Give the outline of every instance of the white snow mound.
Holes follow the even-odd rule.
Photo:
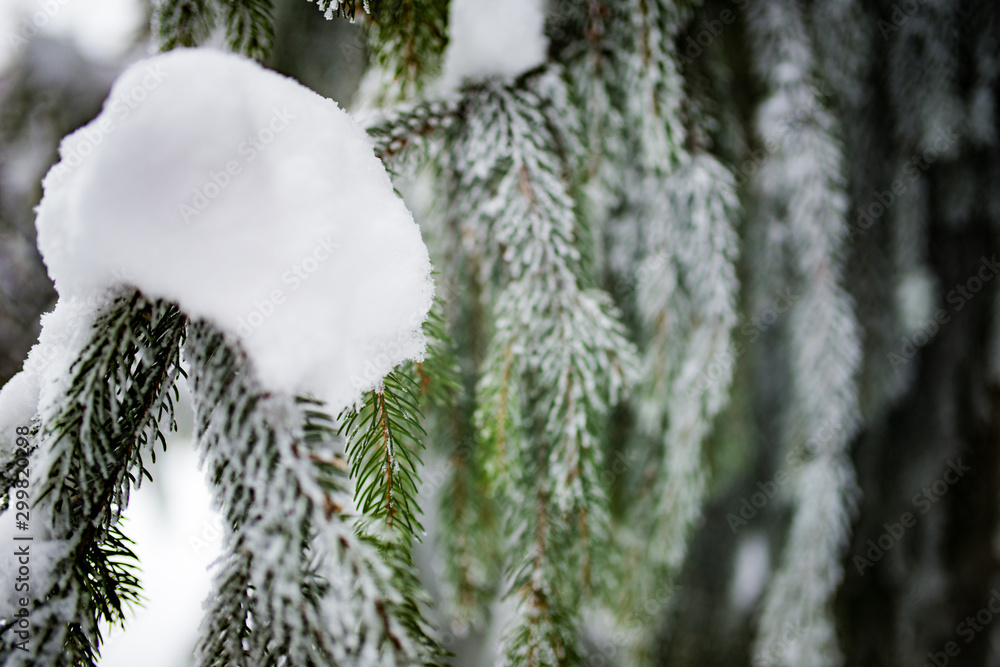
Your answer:
[[[281,390],[314,393],[336,410],[355,401],[400,362],[422,356],[425,343],[420,329],[433,300],[430,260],[416,223],[394,189],[365,132],[331,100],[239,56],[206,49],[180,49],[136,63],[119,76],[99,117],[61,142],[61,161],[47,174],[37,220],[39,248],[60,296],[88,298],[122,282],[134,285],[148,295],[177,301],[188,315],[207,319],[240,338],[264,384]]]
[[[445,89],[457,88],[465,79],[475,80],[493,76],[514,77],[545,62],[548,41],[544,34],[545,0],[507,0],[503,2],[480,0],[451,0],[449,11],[449,43],[445,54],[441,85]]]

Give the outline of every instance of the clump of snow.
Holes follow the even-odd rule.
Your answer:
[[[95,312],[107,301],[107,296],[95,295],[85,300],[73,297],[61,299],[53,311],[42,316],[39,340],[31,349],[21,371],[0,388],[0,451],[6,454],[13,450],[17,436],[17,428],[29,427],[37,412],[60,398],[71,365],[89,337]]]
[[[188,315],[207,319],[239,338],[265,384],[280,390],[314,393],[336,410],[356,400],[398,363],[422,355],[425,342],[420,327],[430,307],[433,293],[429,257],[415,222],[394,189],[365,132],[331,100],[239,56],[206,49],[181,49],[134,64],[117,80],[99,117],[62,141],[59,162],[46,176],[37,219],[39,247],[60,297],[88,298],[118,284],[133,284],[147,295],[177,301]]]
[[[9,380],[0,390],[0,462],[8,460],[13,454],[17,437],[24,433],[18,433],[18,428],[30,426],[37,409],[40,387],[38,376],[22,371]]]
[[[449,25],[449,44],[445,55],[441,83],[444,88],[455,88],[466,79],[480,79],[493,76],[510,77],[516,76],[540,64],[545,61],[548,43],[544,34],[545,4],[544,0],[508,0],[501,2],[482,0],[452,0],[450,4]]]

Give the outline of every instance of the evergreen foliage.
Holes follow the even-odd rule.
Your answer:
[[[4,665],[95,665],[102,641],[99,623],[123,624],[128,606],[140,601],[141,590],[137,574],[137,562],[119,522],[133,486],[149,475],[144,457],[155,461],[155,445],[167,445],[162,430],[173,425],[174,382],[180,374],[179,344],[184,334],[184,317],[170,304],[148,301],[135,292],[118,295],[97,314],[91,327],[92,336],[69,369],[63,393],[55,401],[41,406],[39,429],[34,436],[31,468],[37,481],[29,491],[34,525],[41,524],[49,538],[45,554],[48,562],[47,585],[32,601],[33,640],[29,650],[19,650],[10,619],[4,622],[2,652]],[[15,477],[4,476],[4,503],[9,502]]]
[[[48,550],[51,583],[32,603],[33,638],[28,647],[18,647],[8,620],[3,627],[5,664],[46,665],[95,665],[102,641],[99,622],[124,623],[127,607],[142,599],[136,559],[119,524],[132,487],[149,475],[143,456],[155,461],[155,443],[167,444],[161,429],[172,427],[182,342],[189,365],[196,416],[196,434],[228,532],[196,654],[200,665],[253,664],[438,664],[444,655],[422,613],[427,600],[418,583],[405,545],[380,538],[360,529],[383,518],[376,505],[361,522],[351,512],[349,471],[335,423],[315,400],[273,394],[260,388],[242,351],[204,322],[190,326],[176,307],[128,291],[94,313],[93,334],[72,365],[66,388],[50,406],[43,404],[31,451],[33,467],[42,466],[45,480],[29,496],[37,499],[32,510],[56,540]],[[5,462],[4,504],[15,495],[15,462]]]
[[[165,51],[180,47],[192,47],[205,43],[215,26],[217,9],[214,0],[164,0],[155,5],[153,16],[153,31],[160,41],[161,49]]]
[[[414,169],[422,161],[434,155],[439,148],[441,134],[454,122],[457,108],[452,100],[429,100],[411,105],[403,105],[378,114],[369,125],[367,130],[374,143],[375,154],[391,169],[405,173]]]
[[[159,0],[154,6],[153,29],[160,42],[161,50],[165,51],[182,46],[197,46],[206,42],[220,20],[225,31],[227,45],[234,51],[259,61],[266,60],[271,50],[274,38],[273,6],[271,0]]]
[[[557,71],[533,74],[517,87],[489,84],[466,97],[465,123],[448,141],[445,171],[453,180],[455,214],[471,223],[483,249],[480,281],[490,305],[490,337],[479,380],[476,420],[485,450],[483,464],[498,493],[507,499],[506,532],[511,540],[513,592],[518,598],[524,617],[507,633],[505,656],[510,664],[554,664],[571,659],[579,602],[576,596],[590,587],[594,559],[607,551],[607,497],[598,476],[604,464],[600,438],[610,406],[618,401],[634,367],[633,351],[607,297],[593,288],[586,228],[582,228],[565,177],[571,173],[575,126],[559,126],[547,105],[564,92]],[[566,582],[582,580],[584,589]]]
[[[889,426],[888,410],[910,390],[918,365],[897,369],[891,356],[934,301],[934,271],[958,270],[929,249],[932,234],[955,234],[963,254],[979,254],[970,219],[996,220],[996,41],[983,28],[961,47],[958,34],[960,5],[995,29],[1000,17],[982,2],[930,4],[888,30],[881,10],[854,0],[769,0],[740,6],[739,26],[708,46],[691,38],[709,4],[687,0],[575,0],[547,4],[548,59],[516,77],[484,76],[443,92],[435,85],[449,40],[448,0],[316,0],[325,18],[358,19],[371,61],[361,88],[373,148],[405,195],[430,191],[428,206],[414,205],[437,268],[439,298],[424,325],[425,358],[391,369],[377,388],[337,416],[313,398],[272,392],[259,383],[240,343],[203,321],[191,322],[177,307],[126,289],[94,310],[90,334],[53,398],[42,401],[27,438],[38,483],[32,494],[48,538],[49,586],[31,602],[38,641],[27,654],[15,648],[10,619],[0,619],[0,658],[8,665],[95,665],[100,653],[100,623],[122,623],[143,590],[120,515],[171,426],[183,351],[195,408],[196,438],[227,531],[195,653],[199,665],[434,665],[447,663],[449,642],[439,639],[413,556],[428,524],[436,529],[442,617],[455,634],[486,631],[498,599],[505,614],[496,664],[563,667],[600,663],[592,643],[609,638],[624,665],[663,662],[664,628],[685,627],[675,594],[685,565],[699,576],[691,545],[726,454],[714,437],[757,440],[754,483],[779,460],[789,461],[789,492],[775,495],[753,538],[733,533],[732,552],[759,538],[769,545],[759,596],[731,615],[690,614],[748,626],[739,660],[800,667],[840,667],[878,651],[846,646],[835,598],[853,574],[847,568],[866,460],[851,449]],[[159,0],[152,20],[161,49],[201,45],[223,30],[230,49],[264,62],[276,34],[271,0]],[[942,163],[898,194],[881,227],[861,230],[850,221],[874,185],[886,190],[913,152],[939,150]],[[782,294],[795,295],[746,360],[747,339],[733,334]],[[929,522],[918,562],[897,551],[895,569],[936,573],[944,529]],[[750,54],[749,90],[731,89],[732,42]],[[425,457],[443,465],[433,513],[422,481]],[[15,461],[5,460],[0,509],[8,510],[18,497]],[[918,627],[917,610],[895,609],[900,637]],[[956,145],[934,150],[936,137],[949,126],[964,128]],[[886,90],[872,88],[882,59],[894,79]],[[963,150],[984,172],[975,178],[953,159]],[[903,497],[914,477],[902,475],[887,486]],[[970,330],[979,345],[996,322]],[[723,105],[754,104],[746,119]],[[980,377],[978,405],[994,399]],[[683,43],[704,46],[698,56],[683,56]],[[891,120],[873,121],[878,106],[891,108]],[[932,211],[951,216],[935,230]]]
[[[425,431],[420,425],[418,400],[419,386],[406,370],[386,376],[381,388],[367,394],[360,409],[343,416],[341,430],[347,435],[351,474],[357,485],[355,502],[360,510],[374,519],[387,531],[398,534],[408,543],[413,536],[424,530],[418,519],[420,511],[415,498],[419,481],[417,473],[421,461],[418,454]]]
[[[380,68],[392,75],[394,96],[397,100],[414,99],[423,92],[425,85],[440,71],[441,59],[447,43],[448,0],[379,0],[371,6],[369,43],[374,53],[374,62]]]
[[[265,392],[253,379],[245,358],[225,337],[202,322],[194,327],[185,351],[191,363],[198,441],[227,526],[223,564],[218,573],[196,654],[201,665],[274,664],[318,665],[339,664],[434,664],[441,653],[419,613],[420,592],[407,560],[395,547],[359,533],[350,513],[347,470],[332,419],[312,400]],[[385,515],[385,506],[373,501],[369,521],[390,520],[397,515],[401,530],[412,506],[400,502],[397,513]],[[404,486],[386,501],[395,504],[408,493]],[[386,391],[375,392],[382,407]]]
[[[808,459],[797,479],[796,508],[782,562],[765,598],[757,654],[774,654],[777,644],[786,644],[787,627],[798,627],[797,639],[784,647],[780,659],[784,665],[825,665],[842,663],[832,617],[832,597],[842,577],[841,552],[847,542],[855,501],[854,471],[847,449],[860,424],[856,379],[861,356],[859,333],[851,299],[843,287],[843,253],[847,232],[841,149],[834,135],[836,122],[816,93],[809,40],[802,16],[793,2],[775,2],[751,12],[760,74],[770,88],[758,116],[758,130],[764,140],[777,143],[780,149],[766,160],[757,180],[767,224],[781,226],[787,245],[783,254],[789,261],[783,272],[801,293],[788,322],[792,403],[786,419],[788,448],[805,446]]]

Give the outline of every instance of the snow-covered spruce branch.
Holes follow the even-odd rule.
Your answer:
[[[370,15],[371,28],[368,41],[377,59],[377,65],[391,75],[391,85],[395,91],[391,99],[397,102],[413,99],[423,88],[425,82],[440,70],[441,58],[447,42],[447,2],[440,0],[382,0],[364,4],[364,11]],[[218,23],[225,28],[229,49],[259,61],[265,60],[271,51],[274,37],[274,21],[271,0],[160,0],[155,4],[152,23],[161,51],[200,45],[207,41]],[[426,145],[422,140],[448,123],[454,108],[446,101],[426,101],[388,112],[370,131],[376,142],[376,153],[387,163],[405,156],[415,145]],[[336,0],[317,0],[328,19],[338,15],[354,19],[355,3]]]
[[[165,51],[184,46],[198,46],[207,41],[220,19],[225,30],[227,43],[230,49],[259,61],[265,60],[270,53],[274,39],[273,0],[158,0],[154,6],[153,19],[153,31],[159,41],[160,49]]]
[[[447,42],[447,2],[443,0],[363,0],[363,9],[372,25],[370,43],[381,65],[392,73],[398,89],[408,97],[419,92],[428,78],[439,70],[441,57]],[[268,57],[273,47],[275,28],[273,0],[154,0],[152,28],[162,52],[176,48],[200,46],[208,41],[214,29],[220,24],[225,31],[227,46],[233,51],[262,62]],[[353,21],[356,13],[356,0],[315,0],[326,18],[342,17]]]
[[[416,104],[404,104],[386,111],[381,111],[366,129],[373,140],[375,153],[388,168],[399,171],[418,159],[434,157],[439,149],[440,140],[455,120],[458,107],[454,99],[427,100]]]
[[[609,603],[626,632],[632,662],[648,659],[652,633],[626,628],[629,612],[655,595],[654,591],[676,577],[685,557],[689,535],[700,514],[708,483],[700,452],[715,418],[726,403],[733,369],[722,364],[737,317],[738,284],[735,271],[738,242],[734,227],[738,207],[733,176],[726,167],[694,144],[685,110],[687,95],[673,43],[693,14],[687,3],[641,0],[610,4],[596,0],[584,4],[576,46],[566,47],[571,60],[568,70],[576,98],[606,100],[594,109],[588,102],[585,119],[590,154],[605,156],[587,171],[589,192],[603,210],[604,252],[621,307],[634,316],[644,356],[643,375],[634,399],[637,420],[634,439],[648,484],[627,493],[625,527],[615,535],[623,554],[615,569],[620,585],[610,592]]]
[[[630,0],[624,3],[591,0],[573,5],[573,10],[562,16],[565,44],[561,55],[577,106],[581,108],[587,155],[585,186],[590,213],[599,231],[596,241],[603,246],[602,258],[613,285],[635,285],[636,266],[645,259],[648,249],[644,236],[650,211],[662,223],[665,187],[663,182],[687,155],[688,134],[682,112],[686,94],[674,47],[676,37],[693,15],[687,4],[650,0]],[[614,295],[628,315],[633,315],[635,289],[616,289]]]
[[[350,507],[348,476],[333,423],[317,402],[267,391],[257,383],[247,359],[225,336],[203,322],[194,325],[184,351],[191,364],[198,440],[228,528],[224,545],[225,551],[197,649],[200,665],[254,664],[339,665],[436,664],[442,654],[420,614],[421,592],[406,555],[368,536],[356,534],[354,521],[345,508]]]
[[[484,247],[477,242],[475,222],[458,211],[454,197],[439,197],[422,221],[424,234],[439,270],[438,291],[442,298],[441,314],[451,341],[458,391],[445,410],[436,405],[428,411],[431,440],[445,457],[443,475],[440,479],[438,510],[440,531],[436,540],[443,563],[442,582],[442,609],[448,614],[457,633],[466,628],[485,629],[502,580],[501,530],[497,496],[483,471],[495,459],[484,452],[473,417],[477,401],[477,380],[486,342],[482,324],[488,305],[483,303],[481,278]],[[447,168],[442,152],[460,120],[460,97],[453,109],[453,120],[432,145],[433,150],[418,152],[435,158],[423,175],[434,177],[438,188],[445,188],[451,181],[444,172]],[[433,336],[429,336],[429,353],[433,346]]]
[[[372,521],[365,527],[377,535],[392,536],[407,547],[415,534],[418,539],[424,528],[419,521],[420,509],[415,498],[419,484],[418,468],[421,463],[418,451],[424,447],[421,440],[426,433],[420,423],[419,386],[407,368],[387,375],[380,388],[366,394],[360,409],[346,411],[341,417],[341,433],[346,434],[352,479],[355,485],[355,501],[358,507]]]
[[[602,141],[617,165],[613,170],[600,172],[599,198],[608,201],[608,262],[616,281],[635,285],[635,265],[646,260],[648,228],[663,224],[664,203],[665,180],[687,155],[688,132],[681,114],[686,94],[674,45],[678,34],[692,15],[686,4],[659,0],[630,0],[618,9],[617,19],[629,26],[627,31],[617,30],[608,32],[614,65],[605,68],[609,74],[621,78],[617,104],[609,108],[605,123],[614,131],[609,136],[617,138]],[[635,306],[633,289],[615,294],[622,301],[621,307],[631,314]]]
[[[797,5],[788,0],[753,7],[748,15],[758,74],[770,91],[758,113],[757,129],[761,139],[779,148],[762,166],[756,183],[769,224],[783,226],[791,260],[788,272],[803,294],[790,312],[789,331],[793,397],[787,417],[789,447],[805,444],[811,457],[801,472],[795,492],[796,506],[782,563],[765,595],[756,655],[779,655],[779,665],[834,667],[843,661],[836,639],[831,599],[843,575],[839,557],[848,539],[857,490],[848,448],[860,421],[855,377],[861,360],[859,333],[850,297],[841,285],[847,227],[842,158],[834,120],[819,98],[813,82],[812,48]],[[781,644],[790,626],[798,628],[794,642]],[[790,125],[787,120],[791,110],[809,110]]]
[[[698,497],[686,504],[668,490],[660,497],[660,514],[668,518],[665,528],[672,537],[660,542],[665,548],[665,564],[670,568],[680,567],[687,530],[700,510],[702,482],[694,483],[705,467],[700,462],[701,443],[711,428],[713,418],[727,403],[733,367],[720,363],[729,347],[731,329],[736,325],[738,286],[735,265],[739,247],[734,227],[738,206],[732,173],[708,153],[694,155],[673,174],[667,184],[668,208],[677,218],[652,227],[647,235],[649,252],[644,264],[649,269],[638,281],[638,310],[646,331],[646,374],[639,417],[640,426],[649,436],[664,432],[663,417],[667,422],[664,439],[665,475],[660,479],[669,487],[686,487]],[[716,374],[715,365],[724,367]]]
[[[571,167],[564,142],[574,131],[552,126],[556,119],[545,107],[562,82],[557,72],[537,71],[511,84],[492,81],[469,91],[463,101],[462,124],[449,136],[444,155],[449,192],[455,214],[473,221],[480,247],[487,249],[481,278],[491,309],[491,339],[481,371],[476,420],[495,480],[508,480],[498,491],[509,497],[507,522],[511,559],[511,594],[518,598],[518,616],[502,642],[505,664],[571,664],[582,597],[591,584],[592,560],[601,554],[607,537],[606,493],[598,478],[603,459],[599,439],[610,405],[618,400],[633,371],[634,351],[605,294],[589,287],[590,269],[579,247],[586,234],[579,221],[567,181]]]
[[[147,67],[163,67],[163,88],[117,128],[68,179],[47,179],[37,221],[40,247],[61,298],[28,362],[43,362],[44,347],[71,329],[70,344],[61,345],[56,364],[36,363],[0,395],[3,418],[24,424],[38,405],[40,429],[32,469],[43,472],[32,495],[42,531],[31,553],[39,594],[31,602],[32,652],[12,657],[28,664],[92,664],[99,643],[98,621],[121,622],[123,605],[139,595],[126,540],[115,529],[133,481],[144,475],[143,460],[162,420],[169,417],[182,337],[190,366],[199,442],[228,533],[196,658],[203,665],[438,664],[441,653],[421,615],[422,595],[405,549],[358,532],[342,445],[324,405],[342,409],[379,380],[381,373],[418,356],[424,348],[420,327],[432,303],[431,266],[417,228],[358,127],[330,101],[245,59],[211,50],[191,49],[160,55],[123,73],[113,93],[131,89]],[[267,126],[276,100],[287,103],[301,125],[287,129],[284,147],[320,173],[333,145],[340,178],[290,182],[251,201],[255,215],[219,202],[189,227],[139,216],[109,188],[123,164],[143,163],[150,146],[172,145],[181,157],[134,181],[135,205],[164,212],[176,204],[163,171],[188,174],[198,168],[183,145],[215,120],[221,132],[232,131],[233,102],[247,128]],[[280,314],[235,340],[243,304],[260,302],[260,266],[245,259],[257,256],[279,272],[310,250],[317,262],[328,259],[349,224],[352,254],[335,262],[342,267],[390,256],[396,261],[379,272],[386,278],[368,281],[369,304],[393,304],[380,318],[354,301],[352,284],[336,271],[319,272],[296,294],[287,293]],[[125,275],[143,294],[170,294],[178,306],[150,303],[132,291],[85,331],[79,323],[90,301],[120,287]],[[319,228],[277,202],[335,202]],[[256,224],[251,244],[220,265],[221,243],[232,243],[235,222],[240,232]],[[198,141],[205,164],[230,154],[231,142]],[[191,96],[189,84],[195,79],[200,90],[227,90],[228,96]],[[357,384],[352,380],[377,362],[383,370]],[[293,398],[298,391],[315,391],[326,403]],[[89,198],[96,204],[67,210],[64,203]],[[187,262],[183,280],[175,272],[177,255]],[[149,247],[171,246],[173,253],[147,253]],[[199,325],[185,325],[187,311],[198,315]],[[63,157],[75,150],[70,138]],[[77,248],[82,236],[93,245]]]
[[[461,389],[460,371],[456,357],[455,343],[448,333],[444,313],[444,302],[435,296],[435,302],[422,326],[427,342],[427,349],[422,361],[404,365],[403,370],[412,369],[412,374],[418,386],[418,395],[423,404],[445,409],[453,406]]]
[[[467,365],[463,372],[457,361],[458,347],[445,331],[444,308],[449,306],[455,322],[464,323],[475,294],[462,293],[458,303],[438,302],[423,327],[428,339],[428,349],[424,360],[415,366],[421,386],[429,424],[430,440],[446,458],[442,477],[435,475],[435,483],[440,485],[438,545],[442,552],[445,607],[452,618],[452,628],[483,628],[499,588],[502,568],[500,561],[499,530],[495,498],[483,473],[483,463],[489,464],[492,458],[473,446],[471,415],[474,408],[473,390],[465,390],[474,379],[475,368],[468,360],[475,357],[468,348],[473,332],[461,331],[465,339],[464,359]],[[452,265],[451,270],[460,276],[463,271]]]
[[[638,71],[624,56],[634,42],[633,17],[628,11],[627,3],[608,0],[587,0],[586,2],[570,3],[549,19],[549,31],[561,51],[558,60],[564,64],[575,105],[580,109],[583,141],[587,149],[585,173],[589,205],[594,211],[593,218],[603,225],[616,207],[616,199],[633,171],[625,167],[629,162],[627,150],[626,101],[630,99],[630,75]]]
[[[398,545],[403,553],[408,553],[412,538],[420,539],[423,528],[418,518],[422,511],[416,500],[421,465],[420,452],[427,434],[422,424],[424,404],[444,408],[451,404],[458,389],[457,371],[450,340],[444,329],[440,300],[436,302],[422,328],[429,342],[423,361],[407,362],[388,374],[377,388],[365,394],[359,406],[344,410],[338,418],[340,433],[346,435],[351,477],[355,487],[355,503],[366,516],[361,530]]]
[[[357,0],[315,0],[316,4],[320,11],[323,12],[326,19],[331,20],[336,17],[341,17],[354,22],[357,9]],[[370,5],[380,0],[362,0],[362,8],[365,13],[370,13]],[[314,0],[307,0],[312,3]]]
[[[166,51],[180,47],[193,47],[204,43],[210,36],[215,26],[217,9],[215,0],[161,0],[155,3],[152,16],[152,32],[157,38],[161,50]]]
[[[444,576],[444,590],[452,620],[452,627],[483,629],[500,586],[502,566],[498,510],[489,493],[474,449],[467,444],[459,444],[449,454],[447,460],[447,475],[441,488],[439,511],[441,536],[440,547],[445,565]]]
[[[346,432],[348,457],[355,486],[355,502],[366,515],[361,527],[363,532],[393,544],[398,557],[409,557],[412,537],[421,531],[416,493],[420,484],[419,453],[424,447],[420,436],[427,437],[421,422],[429,409],[442,411],[445,419],[453,418],[460,385],[453,344],[445,330],[441,301],[437,300],[422,327],[429,343],[423,361],[405,363],[387,376],[379,389],[366,393],[358,409],[347,410],[339,417],[341,433]],[[489,516],[481,502],[481,489],[476,465],[468,448],[459,447],[450,452],[441,497],[442,528],[448,535],[443,545],[449,569],[450,594],[455,621],[467,625],[481,623],[494,596],[496,585],[494,573],[498,568],[487,564],[496,561]]]
[[[633,127],[642,150],[643,166],[650,171],[659,171],[674,164],[682,151],[686,134],[681,115],[681,103],[684,98],[684,83],[675,59],[674,46],[678,34],[690,17],[690,9],[685,2],[674,2],[670,0],[629,0],[628,12],[632,22],[634,42],[626,52],[627,58],[624,68],[630,90],[626,107],[627,120]]]
[[[274,40],[274,25],[272,0],[217,0],[220,6],[223,23],[226,28],[228,47],[235,52],[243,54],[258,61],[264,61],[270,53]]]
[[[392,97],[398,100],[413,99],[422,92],[427,82],[440,72],[443,53],[447,44],[448,0],[378,0],[371,5],[368,43],[373,52],[378,67],[391,75],[393,92]]]
[[[17,638],[10,618],[5,619],[0,654],[5,665],[95,665],[101,645],[99,622],[124,623],[125,606],[138,601],[140,592],[134,555],[118,525],[132,486],[148,476],[142,456],[156,457],[153,448],[157,439],[166,446],[161,428],[173,426],[173,404],[185,318],[170,304],[149,301],[133,291],[116,297],[94,319],[90,339],[68,371],[65,386],[51,403],[40,405],[40,427],[31,467],[39,472],[37,487],[31,489],[33,523],[44,526],[44,541],[35,542],[35,553],[45,552],[46,570],[33,595],[31,617],[32,635],[26,651],[16,648]]]
[[[646,204],[645,234],[647,253],[638,273],[637,306],[645,346],[642,380],[635,394],[637,440],[659,454],[649,463],[656,472],[651,487],[640,492],[633,502],[628,531],[623,531],[626,552],[621,577],[626,583],[619,589],[616,608],[627,614],[648,598],[663,581],[673,582],[683,564],[691,531],[700,516],[708,482],[702,455],[702,443],[710,432],[715,417],[728,401],[733,368],[725,359],[737,317],[738,283],[735,268],[738,240],[733,226],[738,206],[732,174],[712,156],[703,153],[688,158],[661,186],[664,196]],[[652,637],[636,636],[635,660],[648,648],[642,643]],[[672,212],[666,220],[661,211]]]

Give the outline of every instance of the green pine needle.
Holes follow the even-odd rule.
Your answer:
[[[419,396],[420,388],[415,378],[413,364],[407,363],[405,367],[388,375],[380,388],[366,394],[359,410],[342,413],[340,432],[347,437],[351,476],[355,483],[355,501],[360,509],[372,522],[372,528],[378,531],[381,527],[407,541],[415,535],[419,541],[423,527],[419,521],[420,509],[416,501],[419,484],[418,469],[422,462],[418,454],[423,447],[420,438],[426,435],[420,421]]]

